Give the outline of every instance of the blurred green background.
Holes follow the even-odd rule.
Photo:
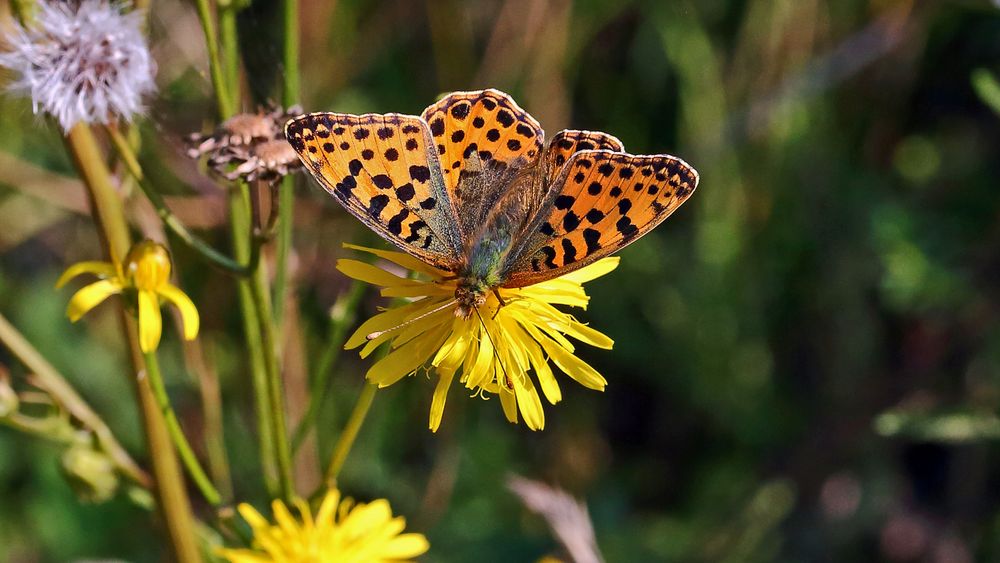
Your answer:
[[[495,87],[511,93],[551,133],[567,127],[608,131],[635,154],[669,152],[689,161],[702,174],[699,192],[660,228],[623,252],[619,270],[590,284],[592,307],[578,315],[616,340],[614,351],[579,349],[610,381],[605,394],[585,390],[563,377],[564,401],[548,409],[543,433],[507,424],[497,403],[467,398],[455,387],[438,434],[425,431],[433,380],[413,377],[381,392],[340,479],[343,490],[360,499],[387,497],[413,530],[428,534],[432,547],[426,561],[532,561],[559,549],[541,519],[527,512],[503,485],[510,472],[556,484],[586,500],[607,561],[919,561],[947,563],[1000,560],[1000,284],[1000,116],[1000,91],[989,77],[1000,69],[1000,5],[984,0],[752,0],[622,1],[520,0],[306,1],[302,2],[302,104],[307,111],[417,113],[446,91]],[[141,459],[141,438],[121,341],[109,306],[74,326],[62,314],[69,292],[52,290],[55,278],[68,263],[101,256],[83,196],[56,130],[31,114],[30,101],[4,96],[0,106],[0,309],[61,369]],[[162,561],[153,520],[121,494],[105,504],[80,504],[59,473],[60,448],[0,427],[0,561],[59,561],[113,557],[136,561]],[[214,113],[201,30],[191,2],[153,0],[151,30],[160,91],[142,124],[143,163],[183,219],[226,249],[224,191],[182,154],[184,134],[211,128]],[[175,245],[182,284],[205,318],[200,350],[185,357],[174,330],[168,328],[161,354],[173,399],[196,443],[203,418],[193,366],[204,357],[223,388],[226,437],[236,498],[262,503],[251,400],[233,283]],[[304,176],[298,180],[292,310],[285,365],[293,418],[303,412],[310,369],[329,344],[328,310],[349,283],[332,267],[344,241],[381,245]],[[277,95],[280,54],[277,2],[255,1],[239,17],[251,108]],[[367,361],[342,354],[316,435],[299,458],[299,481],[312,484],[359,391]],[[158,223],[141,201],[129,206],[137,230],[155,235]],[[360,314],[367,317],[385,302],[369,289]],[[24,370],[0,349],[0,360],[17,380]]]

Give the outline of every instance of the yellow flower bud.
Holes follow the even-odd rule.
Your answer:
[[[172,266],[169,253],[165,247],[152,241],[143,241],[133,246],[126,256],[124,264],[125,274],[129,285],[141,291],[151,291],[156,292],[169,282]]]

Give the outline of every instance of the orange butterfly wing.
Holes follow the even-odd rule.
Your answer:
[[[613,136],[602,132],[579,130],[564,130],[557,133],[549,142],[543,157],[546,178],[550,184],[557,179],[559,173],[564,165],[574,153],[585,150],[605,150],[613,152],[624,152],[624,147],[621,141]]]
[[[638,239],[665,219],[694,193],[699,178],[697,172],[684,161],[670,155],[637,156],[624,153],[599,150],[587,150],[574,153],[564,166],[549,192],[538,216],[532,222],[527,239],[515,252],[504,287],[522,287],[563,275],[619,250]]]
[[[459,267],[462,242],[454,226],[450,202],[444,189],[440,166],[428,126],[421,117],[393,114],[377,114],[355,115],[331,113],[313,113],[296,118],[286,123],[286,137],[303,162],[320,184],[352,214],[370,228],[403,250],[432,265],[452,272]]]
[[[475,153],[486,167],[506,168],[519,162],[526,163],[533,161],[542,151],[544,134],[537,121],[517,105],[509,95],[494,89],[452,93],[425,109],[422,116],[429,126],[442,164],[447,189],[451,191],[455,189],[465,162]]]

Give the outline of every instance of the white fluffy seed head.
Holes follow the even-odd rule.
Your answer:
[[[143,14],[134,11],[123,13],[124,6],[104,0],[83,0],[77,3],[54,0],[41,2],[29,29],[18,26],[5,38],[9,50],[0,55],[0,65],[9,68],[20,76],[10,85],[10,90],[30,95],[35,113],[43,110],[55,117],[66,132],[79,121],[90,123],[107,123],[113,119],[130,120],[143,109],[142,97],[156,89],[153,79],[155,67],[142,32]]]

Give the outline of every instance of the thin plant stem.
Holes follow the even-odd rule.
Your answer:
[[[144,488],[149,488],[153,485],[150,476],[140,468],[114,436],[110,429],[100,416],[84,401],[70,384],[4,316],[0,313],[0,342],[23,364],[34,374],[36,384],[50,394],[54,399],[86,428],[92,432],[104,452],[108,454],[119,470],[128,478]]]
[[[280,376],[277,372],[278,361],[270,359],[277,353],[273,348],[273,337],[265,343],[262,327],[272,321],[269,309],[264,310],[266,281],[262,267],[259,261],[256,268],[249,278],[237,280],[238,292],[255,396],[255,412],[258,422],[258,431],[261,459],[265,482],[269,495],[290,497],[291,485],[290,456],[287,446],[287,436],[279,440],[276,412],[282,416],[280,404],[273,401],[275,385],[280,389]],[[230,6],[222,7],[219,14],[220,26],[219,43],[215,41],[214,24],[207,0],[196,0],[206,39],[211,44],[210,61],[216,97],[221,119],[230,118],[238,105],[239,95],[238,70],[238,44],[236,35],[235,12]],[[242,261],[249,257],[252,227],[250,194],[246,182],[237,182],[230,191],[229,201],[231,234],[236,259]],[[222,56],[216,47],[220,42],[222,46]],[[284,451],[278,445],[282,442],[286,444]],[[286,473],[280,467],[289,467]]]
[[[318,418],[320,407],[324,402],[328,392],[331,372],[342,350],[347,331],[354,321],[356,308],[364,293],[365,283],[354,281],[348,291],[339,297],[330,311],[330,335],[317,363],[310,382],[310,396],[307,411],[295,430],[292,443],[293,453],[299,448]]]
[[[373,402],[377,389],[376,385],[366,382],[356,402],[348,421],[335,446],[325,473],[324,479],[327,486],[332,487],[336,486],[336,481],[361,428]]]
[[[279,328],[283,327],[284,308],[287,298],[288,263],[292,245],[294,210],[294,195],[295,179],[290,174],[283,179],[279,195],[280,203],[276,249],[275,273],[273,290],[274,296],[274,319]],[[283,7],[283,106],[287,108],[300,102],[299,69],[299,0],[283,0]]]
[[[283,0],[283,22],[284,26],[283,43],[283,62],[284,66],[283,83],[283,103],[286,108],[299,102],[300,90],[299,56],[300,46],[299,23],[299,0]]]
[[[184,341],[184,349],[185,365],[196,377],[201,400],[202,414],[204,421],[204,439],[208,469],[213,480],[222,496],[224,503],[233,498],[232,478],[225,445],[222,400],[217,371],[210,367],[206,361],[205,353],[200,341],[196,340]]]
[[[218,47],[219,43],[216,32],[212,11],[208,0],[195,0],[200,21],[203,29],[209,60],[211,80],[215,91],[219,114],[222,119],[230,117],[234,112],[235,105],[232,101],[222,67]]]
[[[273,322],[265,288],[265,273],[261,267],[255,276],[249,280],[251,292],[258,315],[267,384],[271,423],[274,434],[275,457],[282,496],[285,500],[290,502],[295,494],[292,476],[291,450],[288,438],[285,415],[284,395]]]
[[[239,73],[240,68],[239,57],[238,32],[236,18],[237,10],[235,1],[217,2],[217,10],[220,38],[223,49],[222,54],[222,71],[225,77],[227,88],[226,92],[230,95],[230,106],[233,112],[239,111],[241,99]]]
[[[165,423],[147,379],[136,377],[137,393],[154,474],[159,507],[167,528],[175,558],[182,563],[198,563],[202,559],[197,543],[190,504],[180,468],[167,432]],[[70,131],[65,139],[65,143],[90,198],[93,216],[110,261],[118,266],[130,245],[130,236],[121,200],[111,182],[110,173],[91,129],[83,123],[78,123]],[[135,320],[119,306],[119,314],[134,373],[138,376],[144,369],[144,361],[138,343],[138,333]]]
[[[270,413],[270,402],[258,313],[254,306],[251,277],[237,280],[238,298],[241,311],[250,367],[251,383],[254,391],[255,407],[255,415],[258,422],[258,442],[265,485],[270,496],[275,497],[279,494],[275,449],[274,430]],[[230,189],[229,200],[231,234],[236,259],[243,259],[250,254],[250,243],[244,235],[251,227],[248,186],[244,183],[240,182]]]
[[[279,350],[271,307],[267,276],[262,263],[258,263],[258,267],[248,280],[251,300],[259,331],[261,356],[266,380],[266,389],[273,444],[272,448],[277,472],[280,495],[290,503],[294,494],[291,454],[286,425],[283,385],[281,377]],[[228,73],[228,91],[234,95],[233,106],[239,105],[239,54],[235,4],[229,3],[219,9],[220,37],[223,48],[223,64]],[[249,205],[249,192],[244,184],[240,191],[241,197]],[[246,233],[251,232],[251,226],[246,224]]]
[[[144,356],[146,371],[159,406],[166,422],[168,431],[180,457],[189,474],[204,497],[213,507],[221,503],[221,496],[203,469],[181,428],[166,391],[155,352],[146,352]]]
[[[211,247],[208,243],[190,232],[180,219],[170,211],[160,193],[149,184],[128,141],[115,126],[107,126],[106,130],[124,164],[156,211],[158,215],[171,232],[189,247],[213,265],[229,273],[239,276],[248,276],[255,270],[259,261],[261,248],[267,237],[262,234],[253,236],[250,254],[246,264],[242,264]]]

